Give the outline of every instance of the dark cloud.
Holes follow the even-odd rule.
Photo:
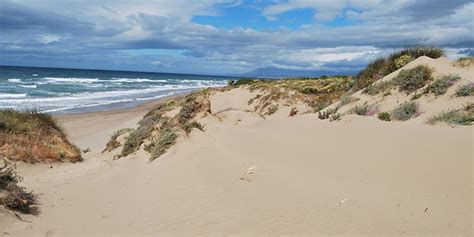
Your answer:
[[[472,3],[472,0],[416,0],[407,5],[401,9],[400,13],[409,15],[412,19],[423,20],[437,18],[446,16],[454,13],[456,9],[457,9],[465,5],[465,4]]]
[[[292,30],[285,28],[260,31],[242,28],[224,29],[192,22],[192,18],[174,14],[155,15],[137,10],[129,14],[112,2],[106,5],[100,3],[92,9],[99,12],[89,13],[83,9],[67,17],[67,11],[55,9],[53,4],[49,10],[42,10],[14,3],[1,2],[0,11],[0,30],[2,34],[0,38],[0,64],[24,64],[57,66],[117,68],[135,70],[154,70],[158,68],[149,62],[158,61],[164,62],[159,70],[204,73],[229,73],[249,71],[261,67],[300,68],[306,70],[331,70],[352,71],[363,67],[378,54],[383,54],[385,49],[424,44],[443,47],[462,48],[474,48],[474,28],[472,20],[473,3],[466,5],[466,1],[424,1],[410,2],[392,10],[379,5],[365,11],[359,24],[337,27],[328,27],[316,24]],[[135,50],[153,49],[186,50],[182,55],[165,57],[158,55],[132,55],[122,54],[120,50]],[[331,60],[323,60],[317,55],[336,55],[346,53],[358,53],[355,58],[341,60],[338,56]],[[472,50],[463,49],[460,54],[472,54]]]
[[[47,32],[65,32],[73,34],[78,33],[82,34],[93,30],[94,24],[79,21],[73,18],[59,15],[52,12],[48,12],[30,8],[24,6],[19,4],[6,2],[2,2],[0,10],[0,30],[5,31],[32,30]]]

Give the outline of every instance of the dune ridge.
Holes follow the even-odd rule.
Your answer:
[[[411,100],[412,95],[392,89],[390,95],[368,95],[360,91],[351,95],[360,98],[337,108],[342,117],[339,121],[320,120],[310,105],[304,101],[281,100],[276,111],[270,114],[255,107],[256,101],[248,102],[262,92],[251,85],[213,91],[209,96],[210,112],[199,114],[195,119],[204,125],[205,132],[194,129],[186,136],[179,136],[175,145],[153,162],[149,162],[149,154],[143,150],[143,145],[134,154],[113,160],[119,150],[101,153],[110,135],[121,128],[136,128],[136,124],[155,106],[112,113],[100,113],[60,118],[72,141],[80,147],[89,147],[92,151],[84,155],[85,161],[76,165],[60,164],[50,167],[22,165],[20,170],[25,178],[24,185],[41,194],[42,215],[28,218],[32,223],[19,222],[0,215],[0,222],[10,236],[41,234],[52,236],[77,235],[312,235],[356,234],[361,235],[457,235],[468,236],[472,234],[472,183],[473,153],[472,126],[426,125],[427,118],[444,110],[460,107],[472,101],[472,97],[456,97],[452,94],[461,85],[474,82],[474,67],[457,68],[446,58],[432,59],[422,56],[375,83],[393,79],[402,70],[426,64],[433,69],[434,78],[455,72],[461,78],[442,96],[425,95],[415,100],[424,112],[405,122],[387,122],[378,120],[376,115],[362,116],[346,113],[356,105],[375,101],[381,112],[390,110],[401,103]],[[341,102],[337,101],[324,110],[333,109]],[[295,107],[299,113],[289,116]]]

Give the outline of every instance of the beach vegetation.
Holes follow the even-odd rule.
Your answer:
[[[278,105],[274,104],[274,105],[269,106],[266,114],[269,115],[271,115],[275,113],[275,111],[276,113],[278,109]]]
[[[332,122],[333,121],[337,121],[341,120],[342,116],[340,113],[335,113],[329,116],[331,117],[328,119]]]
[[[386,112],[380,112],[382,113],[378,113],[377,118],[382,121],[391,121],[391,117],[390,113]]]
[[[204,126],[203,124],[196,121],[191,121],[193,122],[189,122],[186,124],[185,125],[183,129],[185,130],[186,134],[189,134],[192,130],[193,129],[195,128],[201,131],[204,131]]]
[[[445,94],[449,88],[450,87],[457,81],[461,78],[457,75],[448,74],[450,75],[445,75],[439,78],[434,82],[427,87],[427,92],[432,93],[438,96],[441,95]]]
[[[399,50],[391,54],[386,57],[381,57],[375,60],[366,67],[365,69],[358,73],[354,79],[354,89],[359,90],[368,86],[374,82],[377,81],[404,66],[410,62],[421,56],[426,56],[435,59],[444,56],[445,54],[443,49],[434,47],[425,47],[420,46],[416,47],[411,47]]]
[[[474,65],[474,57],[472,56],[468,56],[466,57],[462,57],[457,60],[454,62],[453,63],[454,66],[459,67],[471,67],[469,66]]]
[[[407,93],[411,93],[425,86],[428,82],[432,80],[432,69],[425,65],[419,65],[414,68],[400,71],[398,75],[393,79],[395,85],[399,87],[399,90]]]
[[[260,80],[249,78],[242,78],[238,80],[233,82],[231,85],[234,86],[248,85],[251,84],[258,82]]]
[[[152,139],[151,144],[147,145],[145,149],[150,152],[150,161],[154,160],[163,154],[173,145],[174,145],[178,136],[175,131],[169,128],[166,128],[161,130],[159,136],[156,137]]]
[[[38,206],[38,199],[36,195],[31,192],[26,191],[24,187],[19,186],[18,184],[23,179],[16,173],[12,167],[8,167],[6,165],[2,168],[0,168],[0,205],[2,205],[6,208],[26,214],[38,214],[37,204]]]
[[[110,147],[120,146],[119,141],[115,142],[119,136],[125,133],[129,133],[124,142],[121,153],[119,157],[127,156],[139,150],[144,143],[144,150],[149,152],[152,160],[164,153],[169,147],[173,145],[179,134],[189,134],[195,128],[204,131],[204,125],[194,120],[197,115],[203,113],[210,113],[210,106],[209,97],[211,93],[211,89],[202,89],[202,90],[189,94],[177,101],[173,100],[173,103],[163,103],[147,113],[138,123],[138,127],[134,130],[118,131],[111,136],[110,143]],[[170,115],[166,113],[176,108],[180,108],[176,115]]]
[[[456,96],[459,97],[463,97],[470,96],[474,95],[474,83],[468,83],[470,84],[463,85],[458,88],[455,93]]]
[[[322,120],[324,120],[330,118],[331,115],[336,113],[338,111],[339,107],[335,107],[335,108],[323,110],[318,112],[318,118]]]
[[[3,147],[0,151],[0,157],[8,157],[12,160],[22,161],[31,163],[42,162],[66,161],[75,162],[82,161],[81,153],[79,148],[68,141],[67,137],[64,131],[50,114],[45,113],[35,110],[19,111],[8,109],[0,110],[0,147]]]
[[[392,111],[391,118],[395,119],[396,120],[405,121],[410,119],[416,116],[418,111],[418,105],[414,102],[404,102],[398,106]]]
[[[391,89],[392,89],[394,84],[393,83],[392,81],[379,81],[367,86],[363,89],[362,93],[372,95],[376,95],[380,93],[384,92],[384,96],[386,96],[386,92],[387,93],[391,94]]]
[[[124,128],[117,131],[112,134],[103,151],[101,152],[110,152],[115,149],[121,146],[121,144],[118,140],[118,137],[126,133],[129,133],[134,130],[130,128]]]
[[[441,122],[446,123],[450,125],[461,125],[465,126],[472,125],[474,122],[474,103],[471,103],[467,105],[460,109],[455,109],[444,112],[442,112],[427,119],[426,123],[433,125]]]
[[[367,114],[369,110],[369,106],[366,104],[362,104],[364,105],[357,105],[349,111],[352,113],[354,113],[358,115],[363,116],[367,115]]]

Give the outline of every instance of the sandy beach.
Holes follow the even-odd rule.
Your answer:
[[[212,94],[210,98],[212,115],[199,119],[205,126],[205,133],[195,129],[186,137],[180,137],[177,143],[155,161],[149,162],[147,153],[142,150],[131,156],[113,160],[114,153],[101,153],[111,134],[120,128],[134,128],[139,120],[160,101],[147,104],[134,109],[63,116],[57,119],[67,131],[71,141],[82,148],[88,147],[92,150],[84,155],[85,161],[77,164],[19,165],[19,172],[24,178],[23,185],[41,195],[41,215],[22,217],[29,222],[22,222],[5,215],[0,215],[3,236],[67,236],[88,235],[103,236],[136,235],[271,235],[456,235],[468,236],[472,233],[473,135],[472,127],[431,126],[418,119],[408,122],[383,122],[374,117],[346,116],[342,121],[333,123],[319,119],[312,112],[289,118],[290,107],[283,107],[275,114],[265,117],[247,111],[247,101],[257,93],[238,88]]]

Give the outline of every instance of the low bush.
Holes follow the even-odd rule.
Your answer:
[[[322,120],[328,119],[331,115],[336,113],[337,112],[339,108],[337,107],[333,109],[327,109],[323,111],[319,111],[318,114],[318,118]]]
[[[369,108],[367,104],[362,104],[364,105],[358,105],[354,107],[351,111],[352,112],[356,114],[362,116],[364,116],[368,113],[369,109]]]
[[[332,114],[330,117],[330,121],[332,122],[333,121],[337,121],[341,120],[342,117],[340,113],[334,113],[336,114]]]
[[[117,148],[121,145],[120,142],[117,141],[118,137],[126,133],[133,131],[133,129],[127,128],[123,128],[125,129],[121,129],[112,134],[103,151],[101,152],[109,152]]]
[[[258,82],[258,80],[249,78],[244,78],[240,79],[232,83],[231,85],[236,86],[245,85],[252,84]]]
[[[449,87],[451,87],[456,81],[460,80],[460,77],[456,75],[445,75],[438,79],[427,87],[428,92],[430,92],[436,95],[441,95],[446,93]]]
[[[433,125],[442,122],[446,123],[450,125],[462,125],[466,126],[471,125],[474,123],[474,104],[473,103],[466,105],[464,108],[460,109],[455,109],[445,112],[443,112],[437,115],[430,117],[426,122]]]
[[[2,167],[4,168],[0,168],[0,204],[9,209],[23,213],[28,214],[37,214],[37,209],[36,205],[38,205],[37,197],[31,192],[27,192],[25,188],[18,186],[18,184],[21,180],[21,179],[12,168]]]
[[[163,154],[176,142],[177,136],[177,135],[173,130],[169,129],[163,129],[160,133],[160,135],[156,138],[147,146],[147,150],[151,153],[150,160],[151,161],[155,160],[157,158]]]
[[[364,88],[365,89],[361,92],[363,93],[371,95],[376,95],[382,92],[387,93],[389,93],[391,88],[393,87],[393,82],[391,81],[380,81],[382,82],[377,82],[370,85]]]
[[[395,63],[396,68],[398,69],[404,66],[413,60],[414,60],[412,56],[407,54],[404,54],[400,56],[401,57],[396,58],[394,63]]]
[[[270,115],[271,115],[278,111],[278,105],[270,105],[272,106],[268,107],[267,113],[265,114]]]
[[[458,59],[458,60],[453,63],[454,66],[461,67],[468,67],[474,64],[474,57],[470,56],[466,57],[462,57]]]
[[[418,109],[418,105],[414,102],[406,102],[402,104],[401,104],[395,108],[392,112],[392,114],[391,118],[402,121],[408,120],[412,118],[417,115]]]
[[[471,84],[468,84],[461,86],[456,90],[455,94],[457,97],[461,97],[470,96],[474,95],[474,83],[469,83]]]
[[[391,117],[390,113],[386,112],[382,112],[377,115],[377,116],[379,120],[386,121],[391,121]]]
[[[442,48],[428,47],[413,47],[400,50],[391,54],[387,57],[378,58],[375,61],[371,63],[354,78],[354,87],[357,91],[369,85],[378,80],[402,67],[411,61],[421,56],[427,56],[435,59],[444,56],[444,52]]]
[[[410,69],[406,70],[402,70],[393,80],[395,84],[399,87],[400,91],[405,91],[403,92],[409,93],[413,92],[425,86],[429,81],[433,79],[431,73],[432,75],[432,70],[428,66],[424,65],[420,65]]]
[[[145,123],[143,119],[141,125],[135,130],[133,130],[127,137],[123,145],[122,149],[121,156],[126,156],[131,154],[137,151],[140,147],[140,146],[146,138],[150,136],[153,130],[153,120],[149,119],[151,120],[144,120],[146,121]]]

